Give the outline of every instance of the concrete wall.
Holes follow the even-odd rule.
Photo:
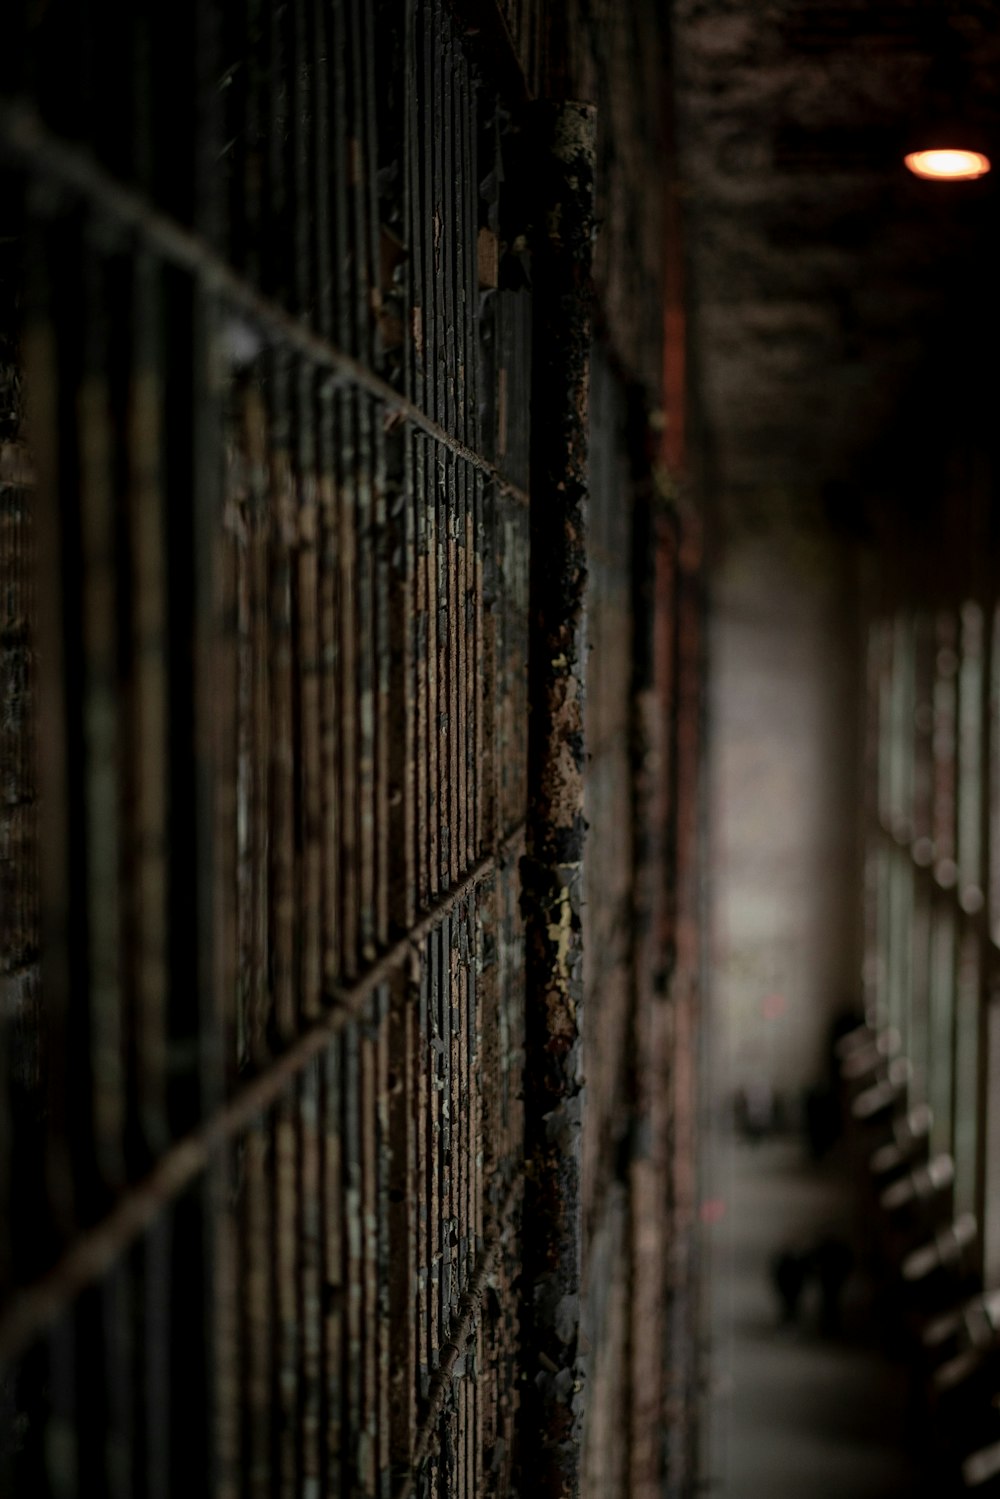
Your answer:
[[[713,1093],[730,1097],[737,1088],[763,1083],[794,1099],[819,1075],[831,1015],[857,995],[859,886],[854,601],[849,553],[819,525],[808,529],[791,520],[750,532],[733,527],[712,579],[710,638],[710,791]]]

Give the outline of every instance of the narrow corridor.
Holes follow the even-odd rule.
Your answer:
[[[924,1499],[918,1472],[906,1453],[906,1370],[890,1361],[878,1343],[878,1310],[872,1303],[870,1286],[857,1271],[845,1287],[842,1329],[835,1337],[820,1331],[818,1288],[807,1288],[795,1326],[783,1325],[770,1271],[776,1251],[812,1241],[835,1225],[850,1224],[855,1207],[842,1162],[835,1158],[818,1166],[809,1161],[801,1139],[785,1136],[752,1144],[720,1129],[714,1142],[711,1181],[725,1212],[709,1234],[712,1261],[711,1342],[705,1476],[707,1493],[728,1499]]]
[[[0,37],[0,1499],[990,1499],[1000,1492],[1000,387],[1000,0],[174,0],[174,4],[12,0]],[[812,1166],[798,1131],[844,1116],[851,1138]]]

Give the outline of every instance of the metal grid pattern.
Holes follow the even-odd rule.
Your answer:
[[[443,5],[300,4],[133,11],[127,19],[24,14],[23,69],[34,105],[5,102],[2,123],[28,269],[24,329],[29,415],[12,400],[4,479],[5,672],[42,662],[38,705],[44,853],[39,887],[25,858],[5,918],[4,963],[36,983],[35,911],[42,908],[45,1025],[21,1003],[5,1111],[15,1130],[1,1339],[7,1367],[3,1487],[43,1494],[506,1492],[513,1458],[523,985],[516,854],[524,815],[528,294],[496,284],[497,191],[503,124]],[[27,428],[40,471],[31,517],[38,543],[37,637],[24,649],[27,527],[15,445]],[[34,806],[32,724],[8,717],[18,805]]]
[[[978,1261],[988,1286],[994,1287],[1000,1265],[997,1248],[995,1078],[997,894],[996,769],[998,758],[997,622],[995,606],[971,596],[958,603],[944,596],[937,607],[893,606],[871,619],[868,641],[868,767],[870,787],[870,831],[866,869],[866,999],[871,1010],[898,1031],[903,1052],[913,1067],[909,1096],[933,1109],[932,1146],[955,1159],[955,1212],[973,1215],[978,1227]]]
[[[578,17],[572,7],[412,0],[197,4],[174,7],[14,7],[0,113],[9,230],[0,251],[21,309],[27,409],[11,329],[0,344],[4,733],[4,964],[2,1212],[0,1490],[52,1496],[508,1494],[519,1487],[526,1371],[578,1420],[583,1389],[540,1355],[552,1325],[523,1334],[527,1255],[519,1238],[529,1086],[549,1068],[544,1024],[525,1027],[525,821],[529,798],[530,525],[559,534],[558,511],[530,513],[531,399],[540,333],[533,313],[534,109],[552,42],[582,96],[608,101],[597,160],[603,218],[597,327],[645,390],[601,357],[594,384],[592,537],[573,529],[572,557],[592,570],[589,602],[575,576],[576,632],[591,620],[589,761],[578,733],[570,741],[598,854],[573,875],[567,1012],[575,1032],[580,939],[588,961],[582,1062],[589,1078],[580,1235],[559,1252],[584,1263],[592,1412],[580,1452],[557,1455],[569,1484],[602,1494],[625,1420],[633,1492],[682,1491],[691,1467],[679,1438],[690,1369],[691,1073],[696,1012],[697,590],[680,520],[654,483],[647,419],[659,401],[658,126],[662,20],[646,2]],[[567,449],[583,518],[587,358],[582,358]],[[535,950],[567,958],[543,921]],[[586,342],[580,287],[565,314]],[[534,818],[536,845],[567,831]],[[642,198],[642,252],[630,251]]]

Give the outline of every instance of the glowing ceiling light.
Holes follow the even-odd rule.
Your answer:
[[[991,170],[991,163],[988,157],[980,152],[955,148],[940,148],[911,152],[904,157],[905,164],[910,171],[919,177],[932,180],[965,181],[974,180],[983,176]]]

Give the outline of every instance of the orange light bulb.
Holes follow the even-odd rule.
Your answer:
[[[940,148],[909,153],[903,160],[910,171],[921,178],[932,180],[968,181],[982,177],[992,169],[989,158],[981,153],[957,148]]]

